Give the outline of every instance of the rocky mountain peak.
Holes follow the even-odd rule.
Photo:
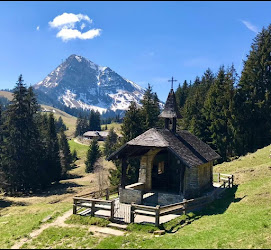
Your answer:
[[[124,78],[108,67],[100,66],[89,60],[81,56],[72,53],[67,59],[48,75],[45,79],[34,85],[35,89],[65,105],[72,108],[81,108],[90,110],[93,109],[102,112],[109,110],[127,110],[132,100],[139,104],[141,98],[143,97],[144,89],[135,83],[129,80]]]

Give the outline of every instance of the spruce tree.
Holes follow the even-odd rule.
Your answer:
[[[239,138],[240,152],[244,155],[247,151],[252,152],[259,148],[270,144],[271,140],[271,65],[271,24],[267,28],[263,28],[254,39],[249,54],[244,62],[244,66],[238,86],[236,101],[238,104],[239,109],[238,113],[240,114],[237,118],[239,122]]]
[[[144,129],[142,125],[141,126],[143,119],[142,114],[140,110],[137,106],[135,102],[131,102],[131,103],[128,110],[127,110],[123,119],[123,123],[121,126],[122,133],[123,137],[122,139],[123,143],[127,142],[139,135],[144,131]]]
[[[76,126],[75,137],[80,136],[81,136],[86,132],[89,130],[89,125],[87,120],[85,116],[83,116],[80,112],[79,115],[77,119]]]
[[[13,99],[5,112],[6,119],[4,124],[5,130],[5,137],[2,154],[2,171],[4,172],[5,182],[0,184],[5,191],[12,193],[19,191],[26,192],[37,189],[39,185],[39,169],[40,163],[41,145],[39,133],[35,120],[35,116],[39,108],[31,86],[28,90],[23,82],[22,74],[20,75],[13,92]]]
[[[63,121],[62,117],[60,115],[58,119],[56,122],[56,125],[55,123],[57,133],[59,133],[61,129],[65,131],[67,130],[67,128]]]
[[[87,158],[85,162],[86,168],[86,172],[89,173],[93,172],[94,170],[94,165],[96,162],[101,156],[101,150],[100,152],[98,141],[95,139],[93,139],[89,147],[87,154]]]
[[[142,101],[141,100],[142,105],[142,109],[141,109],[143,121],[144,130],[147,130],[156,126],[157,126],[159,118],[158,117],[159,113],[160,115],[159,101],[156,93],[153,93],[152,88],[149,83],[148,86],[148,87],[144,93]]]
[[[76,149],[74,149],[72,153],[72,158],[73,164],[77,159],[78,161],[78,157]]]
[[[235,92],[234,88],[235,78],[235,71],[233,66],[225,72],[224,66],[221,66],[218,73],[213,85],[211,86],[204,104],[205,112],[205,116],[209,123],[208,128],[210,133],[211,141],[209,142],[213,148],[217,149],[218,153],[223,157],[221,158],[225,160],[232,156],[234,147],[233,142],[233,133],[234,133],[232,125],[233,123],[233,103]]]
[[[62,170],[62,176],[65,176],[67,172],[67,171],[71,169],[72,159],[73,161],[72,157],[66,135],[65,134],[63,129],[60,130],[59,138],[59,142],[60,158]]]
[[[61,174],[62,170],[60,160],[58,139],[55,126],[55,121],[53,113],[50,113],[49,116],[48,120],[47,137],[47,160],[49,177],[51,181],[55,181],[58,182],[61,178]]]
[[[115,151],[116,149],[118,137],[119,136],[115,133],[113,128],[112,127],[109,131],[109,133],[104,144],[104,155],[107,157]]]
[[[101,131],[101,122],[100,113],[97,111],[91,110],[89,118],[89,125],[88,130],[93,131]]]

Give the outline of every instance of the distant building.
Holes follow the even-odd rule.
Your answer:
[[[40,112],[46,112],[55,113],[55,110],[50,110],[45,108],[40,110],[42,111]]]
[[[106,140],[107,136],[108,136],[109,132],[105,131],[88,131],[84,133],[83,136],[84,138],[89,139],[97,139],[98,141],[102,141]]]

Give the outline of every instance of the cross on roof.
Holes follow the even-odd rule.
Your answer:
[[[169,80],[167,81],[172,83],[171,85],[171,89],[173,89],[173,83],[173,82],[178,81],[176,79],[174,80],[173,76],[171,80]]]

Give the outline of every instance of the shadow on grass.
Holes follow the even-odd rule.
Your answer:
[[[16,202],[8,200],[2,199],[0,199],[0,210],[7,207],[14,206],[14,205],[17,206],[24,206],[28,205],[27,203],[23,202]]]
[[[227,210],[231,203],[236,203],[241,201],[245,196],[241,198],[235,198],[235,195],[239,185],[235,185],[231,188],[225,190],[220,199],[217,199],[205,207],[200,210],[194,211],[189,211],[189,213],[176,218],[171,221],[168,222],[161,225],[161,229],[163,229],[168,233],[175,233],[183,227],[188,224],[190,224],[194,221],[199,219],[203,216],[209,215],[207,216],[213,215],[222,214]]]
[[[84,186],[73,182],[66,182],[64,183],[55,183],[50,186],[44,190],[36,193],[32,195],[34,196],[41,197],[45,197],[53,195],[58,195],[75,193],[75,190],[72,189],[76,187],[80,187]]]
[[[199,211],[194,211],[194,213],[195,215],[200,217],[206,215],[211,215],[222,214],[227,210],[231,203],[236,203],[241,201],[244,197],[240,198],[235,198],[235,195],[237,191],[238,187],[238,185],[234,185],[232,188],[228,189],[227,188],[223,194],[222,194],[220,198],[215,200],[207,206],[201,210]]]
[[[15,194],[10,195],[10,194],[5,193],[4,196],[11,197],[22,197],[26,198],[31,197],[46,197],[54,195],[71,194],[77,192],[72,188],[80,187],[84,186],[73,182],[66,181],[65,183],[53,183],[49,186],[48,186],[41,190],[37,190],[34,192],[18,192]],[[1,204],[0,206],[1,208]]]
[[[65,174],[67,175],[63,178],[61,179],[63,180],[67,180],[81,178],[83,177],[83,175],[73,174]]]

